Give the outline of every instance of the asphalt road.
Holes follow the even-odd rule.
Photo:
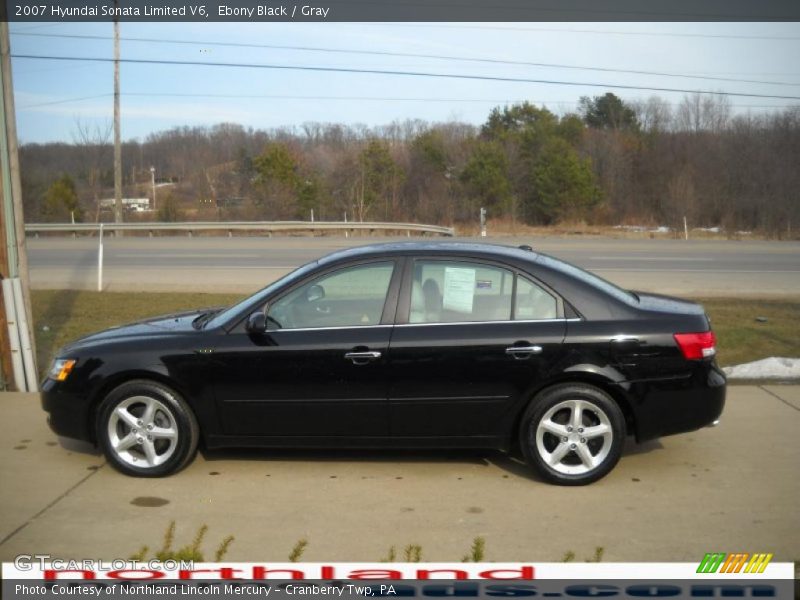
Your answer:
[[[595,272],[626,288],[698,296],[800,296],[800,243],[747,241],[622,240],[597,238],[505,238],[484,240],[507,244],[526,244]],[[221,291],[248,292],[256,290],[297,266],[340,248],[389,240],[375,237],[340,238],[336,237],[183,237],[137,238],[107,238],[104,247],[104,289],[115,291],[141,290],[164,291]],[[97,240],[93,238],[29,238],[28,247],[32,285],[37,288],[97,289]]]
[[[136,479],[117,474],[101,457],[63,449],[48,428],[37,395],[2,393],[3,413],[0,429],[0,560],[9,561],[19,554],[42,553],[57,558],[127,558],[144,544],[157,549],[171,520],[177,521],[176,545],[187,545],[202,523],[210,526],[204,547],[208,558],[225,535],[236,536],[226,560],[285,561],[296,542],[305,537],[310,542],[303,561],[380,561],[391,547],[421,544],[425,561],[459,561],[476,535],[486,537],[488,561],[560,561],[566,552],[574,551],[578,561],[591,557],[596,547],[604,547],[604,561],[699,561],[707,551],[758,551],[774,553],[776,562],[800,558],[800,521],[797,516],[800,481],[796,475],[800,457],[800,386],[731,386],[721,426],[628,447],[616,469],[600,482],[581,488],[556,487],[536,480],[524,465],[501,454],[473,452],[261,451],[204,453],[182,473],[165,479]]]

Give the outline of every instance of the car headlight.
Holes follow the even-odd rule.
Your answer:
[[[53,363],[47,377],[56,381],[62,381],[66,380],[77,362],[75,359],[56,359]]]

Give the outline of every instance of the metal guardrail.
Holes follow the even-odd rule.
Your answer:
[[[454,236],[454,229],[450,227],[413,223],[390,223],[386,222],[270,221],[255,222],[251,221],[237,221],[233,222],[178,222],[172,223],[150,222],[102,223],[105,232],[122,231],[147,231],[151,234],[156,231],[185,231],[191,236],[193,232],[206,231],[227,231],[230,237],[234,231],[251,231],[268,233],[298,231],[333,231],[352,232],[357,230],[376,231],[391,231],[427,234],[437,234],[445,236]],[[95,233],[100,231],[100,223],[34,223],[25,225],[25,232],[35,234],[48,232],[76,234],[82,232]]]

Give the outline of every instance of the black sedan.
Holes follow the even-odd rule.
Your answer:
[[[378,447],[518,449],[542,478],[558,484],[587,484],[604,476],[617,464],[627,434],[641,441],[716,424],[724,406],[726,379],[715,363],[715,339],[703,307],[686,300],[623,290],[594,275],[530,248],[464,243],[397,243],[346,249],[305,265],[232,307],[160,317],[90,335],[60,350],[42,387],[42,403],[55,433],[99,444],[111,464],[128,475],[161,476],[176,472],[192,460],[201,441],[207,447]]]

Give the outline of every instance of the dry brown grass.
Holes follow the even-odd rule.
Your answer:
[[[799,358],[800,354],[800,299],[775,300],[714,299],[700,299],[710,317],[718,342],[718,359],[721,365],[734,365],[774,356]],[[756,321],[757,316],[767,318],[766,322]]]
[[[492,237],[515,236],[550,237],[597,237],[617,239],[681,239],[685,236],[683,230],[667,232],[649,231],[639,231],[617,228],[611,225],[591,225],[584,222],[563,222],[547,226],[532,226],[506,218],[489,220],[487,224],[487,232]],[[748,235],[738,234],[716,233],[694,229],[690,229],[690,239],[717,239],[721,240],[736,239],[767,239],[756,231]],[[473,225],[460,224],[456,226],[456,234],[460,236],[477,236],[481,233],[477,223]],[[656,225],[645,223],[641,225],[654,230]]]

